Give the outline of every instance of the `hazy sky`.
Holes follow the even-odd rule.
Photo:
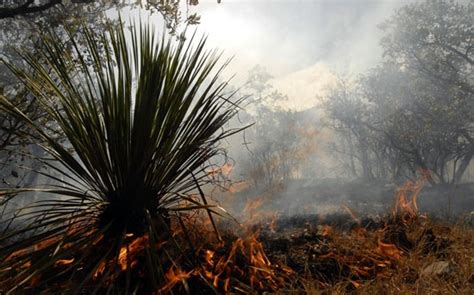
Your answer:
[[[294,105],[312,106],[314,97],[321,95],[325,86],[333,77],[332,73],[351,75],[359,73],[372,66],[380,60],[382,51],[378,44],[382,33],[377,26],[393,13],[393,9],[414,1],[406,0],[391,1],[387,0],[327,0],[323,1],[273,0],[222,0],[221,5],[215,0],[201,0],[199,5],[191,10],[201,15],[201,23],[197,29],[209,35],[209,45],[225,50],[225,56],[235,56],[228,70],[229,73],[236,73],[235,83],[243,83],[247,77],[248,70],[258,64],[263,65],[275,78],[273,85],[294,100]]]

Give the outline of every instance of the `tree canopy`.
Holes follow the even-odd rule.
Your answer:
[[[169,29],[173,32],[175,32],[180,23],[193,24],[199,23],[199,16],[188,12],[188,7],[198,5],[198,0],[183,1],[181,0],[167,0],[125,1],[121,0],[117,1],[93,0],[47,0],[41,1],[26,0],[22,1],[4,1],[0,7],[0,19],[16,18],[21,17],[26,17],[30,18],[39,16],[45,13],[49,13],[56,8],[71,8],[71,6],[81,7],[85,7],[86,10],[100,8],[106,10],[115,7],[119,7],[130,6],[135,7],[139,6],[144,7],[148,10],[160,13],[163,17]],[[216,1],[220,4],[220,0]]]
[[[429,169],[433,175],[432,182],[443,183],[455,183],[460,181],[474,154],[474,75],[473,71],[474,49],[474,5],[441,0],[429,0],[407,5],[399,9],[385,22],[380,26],[385,33],[381,41],[384,52],[384,58],[381,64],[360,77],[349,87],[341,87],[332,94],[326,105],[335,128],[344,137],[351,162],[357,161],[365,178],[382,177],[388,172],[395,179],[405,175],[414,175],[418,169]]]

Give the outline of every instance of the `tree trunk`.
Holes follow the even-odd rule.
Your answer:
[[[357,174],[354,157],[354,147],[353,145],[351,133],[350,132],[348,137],[346,137],[346,141],[348,145],[349,151],[350,167],[352,176],[356,178],[357,178]]]
[[[362,168],[363,178],[367,180],[373,179],[373,175],[371,169],[371,165],[369,157],[367,145],[365,143],[361,142],[360,145],[361,158],[361,162]]]
[[[456,184],[460,182],[462,177],[470,163],[474,155],[474,145],[467,154],[462,158],[460,163],[454,174],[453,183]]]

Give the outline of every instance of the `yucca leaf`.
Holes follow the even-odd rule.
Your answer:
[[[21,54],[29,68],[3,61],[35,98],[42,111],[52,119],[58,134],[31,119],[4,96],[0,96],[0,110],[22,121],[30,127],[38,144],[49,158],[38,159],[48,170],[36,172],[50,180],[50,185],[13,189],[0,189],[0,197],[7,200],[23,195],[39,194],[42,199],[26,207],[5,222],[7,229],[0,238],[0,292],[11,292],[31,284],[34,277],[39,277],[42,282],[35,285],[41,291],[64,275],[70,276],[64,288],[78,293],[114,291],[123,288],[140,292],[155,292],[164,282],[165,267],[176,264],[170,251],[155,249],[160,239],[170,238],[179,253],[180,245],[167,233],[171,230],[169,222],[170,215],[193,210],[205,210],[211,219],[217,208],[208,204],[200,187],[205,181],[205,169],[211,159],[219,153],[218,145],[221,140],[240,130],[225,130],[227,122],[236,114],[241,100],[232,101],[223,95],[226,83],[220,83],[219,78],[226,64],[218,67],[219,53],[205,50],[206,38],[198,40],[195,35],[187,41],[178,41],[164,36],[158,37],[152,26],[138,23],[129,32],[121,25],[96,35],[84,25],[78,33],[66,28],[67,40],[63,41],[53,31],[43,37],[38,55]],[[142,280],[132,281],[130,268],[122,275],[117,264],[121,249],[128,247],[126,234],[148,237],[148,242],[144,251],[146,275]],[[74,258],[69,266],[59,271],[55,265],[59,259]],[[105,263],[109,267],[98,275],[98,268]],[[191,196],[197,192],[202,196],[200,201]],[[65,143],[59,141],[57,134],[66,139]]]

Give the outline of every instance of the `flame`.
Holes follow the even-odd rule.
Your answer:
[[[144,235],[146,236],[138,237],[130,243],[121,247],[118,259],[118,263],[122,271],[126,271],[128,267],[128,263],[130,263],[130,267],[133,268],[137,265],[136,257],[138,253],[145,249],[146,242],[148,241],[148,236]],[[129,237],[133,237],[133,235],[128,235]]]
[[[324,236],[329,236],[333,234],[333,230],[331,226],[327,225],[323,225],[321,232],[321,235]]]
[[[96,279],[103,274],[107,264],[113,263],[117,263],[121,271],[125,271],[129,268],[135,268],[138,264],[137,256],[144,250],[146,245],[148,241],[148,235],[143,235],[145,236],[138,237],[134,239],[130,242],[122,246],[120,249],[118,257],[116,260],[108,261],[103,260],[100,262],[93,275],[93,278]],[[126,238],[131,238],[135,235],[131,234],[125,234]],[[159,248],[165,243],[159,243],[157,246]]]
[[[230,251],[225,255],[219,257],[215,251],[209,249],[204,251],[204,257],[205,263],[196,269],[196,272],[201,274],[211,281],[213,286],[217,289],[226,293],[230,291],[230,280],[231,276],[244,278],[248,280],[251,288],[264,289],[269,286],[276,290],[280,281],[275,274],[272,268],[272,264],[266,255],[262,243],[258,241],[256,234],[251,234],[244,238],[239,238],[232,243]],[[242,265],[236,264],[238,257],[244,257],[248,262],[244,269]],[[291,270],[287,268],[289,274]]]
[[[379,240],[378,243],[378,249],[383,255],[387,256],[396,260],[400,260],[402,256],[403,252],[396,247],[396,245],[388,243],[385,243]]]
[[[249,250],[250,262],[257,267],[268,268],[272,265],[271,264],[264,251],[262,243],[258,241],[256,237],[254,235],[250,237],[249,246],[250,244]]]
[[[51,238],[41,241],[37,243],[33,246],[35,252],[36,251],[37,251],[45,248],[52,245],[60,239],[59,237],[55,237]]]
[[[357,289],[361,287],[362,285],[362,284],[356,281],[352,280],[350,280],[351,283],[354,287],[355,288]]]
[[[168,293],[174,286],[180,282],[189,278],[193,272],[194,271],[186,272],[181,270],[175,266],[171,266],[168,270],[165,275],[167,282],[157,293],[157,294]]]
[[[120,249],[119,258],[120,259],[118,259],[120,267],[122,271],[125,271],[127,268],[128,253],[127,248],[128,247],[124,246]]]
[[[106,261],[104,260],[102,260],[98,266],[95,272],[94,273],[93,278],[95,279],[99,277],[104,271],[106,266]]]
[[[74,262],[75,260],[75,258],[70,258],[72,259],[62,259],[58,260],[55,262],[55,266],[62,265],[68,265]]]
[[[210,250],[206,250],[206,256],[205,258],[207,263],[209,263],[212,267],[213,265],[214,264],[212,259],[213,259],[215,252],[215,251]]]
[[[28,255],[30,253],[36,252],[52,246],[56,243],[58,243],[62,240],[62,236],[56,236],[54,237],[48,238],[41,240],[36,243],[32,245],[25,246],[25,247],[13,252],[6,257],[5,260],[9,260]],[[74,262],[74,258],[69,259],[60,259],[55,262],[54,266],[62,265],[66,265],[70,264]],[[80,228],[80,225],[76,224],[71,226],[67,230],[66,234],[72,234]],[[22,268],[27,268],[31,267],[32,263],[29,259],[19,267]],[[67,242],[61,246],[64,248],[66,248],[70,246]]]
[[[415,218],[418,214],[417,198],[427,181],[431,179],[431,173],[427,170],[419,170],[422,176],[418,181],[414,182],[410,180],[406,181],[402,187],[397,190],[395,197],[395,205],[392,210],[393,216],[402,216],[405,221]]]

